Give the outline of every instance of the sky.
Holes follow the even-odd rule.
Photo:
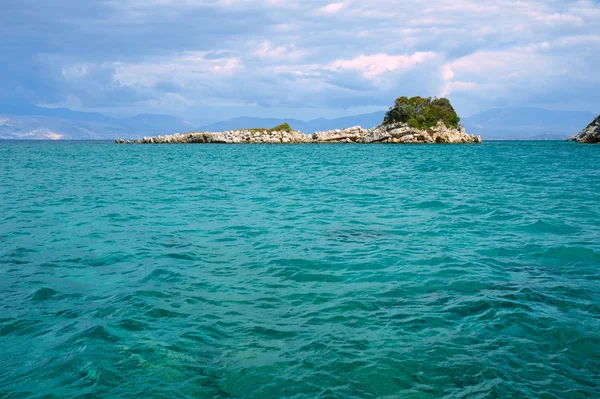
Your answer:
[[[3,0],[0,15],[0,103],[26,103],[125,116],[141,113],[161,113],[206,120],[217,120],[240,116],[313,118],[344,116],[387,109],[399,95],[448,96],[462,117],[496,107],[521,106],[600,112],[600,2],[591,0],[506,0],[474,1],[324,0]]]

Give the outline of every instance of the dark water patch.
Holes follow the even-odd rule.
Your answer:
[[[272,339],[286,339],[295,337],[296,333],[293,331],[287,331],[276,329],[269,328],[258,326],[250,328],[246,331],[248,335],[255,336],[261,336],[265,338]]]
[[[274,271],[279,271],[282,273],[287,273],[302,270],[311,270],[315,271],[326,270],[332,270],[339,269],[340,266],[336,264],[321,260],[311,260],[299,258],[280,259],[276,258],[269,261],[267,265],[269,266],[268,271],[270,274]]]
[[[37,250],[30,248],[21,247],[17,247],[17,248],[10,250],[4,255],[8,258],[15,258],[17,259],[27,257],[38,252]]]
[[[499,222],[517,221],[519,220],[524,216],[515,211],[498,210],[494,210],[486,215],[485,214],[486,220],[491,221],[501,221]]]
[[[125,330],[134,332],[139,331],[143,331],[149,328],[148,324],[136,320],[130,319],[125,319],[118,322],[118,323],[114,325],[117,328],[123,329]]]
[[[80,314],[79,312],[71,309],[64,309],[66,310],[61,310],[56,312],[53,316],[58,317],[64,318],[71,319],[79,318]]]
[[[183,277],[180,273],[175,272],[165,269],[156,269],[149,273],[145,278],[140,281],[144,283],[156,281],[160,281],[172,283],[182,281]]]
[[[562,235],[567,235],[572,234],[580,230],[574,226],[570,226],[566,224],[554,221],[550,222],[542,220],[539,220],[531,224],[524,226],[523,229],[534,234],[546,234],[546,233]]]
[[[35,215],[43,214],[46,211],[43,209],[24,209],[19,211],[21,212],[19,213]]]
[[[15,321],[4,324],[0,327],[0,336],[19,335],[26,336],[30,334],[34,334],[38,331],[38,327],[43,323],[39,320],[33,320],[21,319]]]
[[[158,244],[166,248],[181,249],[187,248],[191,246],[192,246],[192,244],[188,242],[175,239],[169,241],[160,243]]]
[[[442,310],[445,312],[454,313],[460,317],[475,316],[479,316],[486,313],[490,310],[493,310],[493,304],[489,301],[482,300],[478,301],[471,301],[467,303],[460,303],[456,305],[448,306]]]
[[[408,204],[407,208],[426,209],[442,209],[446,208],[446,205],[441,201],[420,201],[422,202],[417,202],[412,204]]]
[[[344,281],[344,277],[326,273],[309,273],[297,272],[292,274],[286,273],[279,273],[274,276],[280,276],[285,278],[291,280],[301,283],[314,282],[330,282],[328,283],[336,282],[340,282]]]
[[[30,299],[34,301],[43,301],[51,299],[59,294],[58,293],[58,292],[50,288],[41,288],[38,290],[30,296]]]
[[[390,234],[386,232],[377,230],[361,229],[340,229],[329,233],[329,237],[335,240],[347,243],[356,242],[358,243],[363,242],[367,242],[386,238],[390,236]]]
[[[153,318],[171,318],[186,317],[185,315],[177,312],[165,309],[159,308],[155,308],[145,313],[145,317],[146,316]]]
[[[101,318],[101,319],[106,318],[110,318],[115,315],[119,313],[120,309],[118,307],[114,306],[105,306],[107,307],[102,307],[95,310],[93,314],[94,317]]]
[[[539,256],[543,258],[554,259],[563,262],[574,262],[590,261],[600,265],[600,252],[584,247],[569,247],[563,246],[561,247],[552,247],[545,250]]]
[[[176,259],[177,260],[181,260],[194,261],[199,260],[199,258],[195,253],[191,252],[170,252],[172,253],[167,253],[165,256],[168,258]]]
[[[114,344],[120,341],[118,337],[112,334],[106,329],[102,326],[96,326],[90,328],[86,330],[74,337],[74,341],[84,342],[88,340],[96,340],[109,342]]]
[[[191,295],[186,298],[186,302],[193,304],[196,304],[201,303],[219,306],[223,304],[223,302],[221,301],[210,299],[204,296],[198,295]]]
[[[193,341],[198,344],[209,345],[211,340],[211,339],[207,337],[200,333],[190,332],[188,332],[184,334],[183,333],[182,338],[187,339]]]
[[[132,259],[132,255],[124,253],[113,253],[113,254],[101,256],[97,257],[85,258],[81,260],[81,266],[88,267],[98,267],[112,266],[117,264],[124,263],[131,259]],[[99,236],[92,238],[100,238]]]
[[[139,290],[134,293],[138,297],[159,298],[170,298],[169,294],[162,292],[154,290]]]

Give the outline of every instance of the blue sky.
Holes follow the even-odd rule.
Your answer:
[[[293,0],[3,0],[0,15],[0,101],[29,103],[53,107],[59,106],[123,116],[142,112],[175,114],[191,118],[221,119],[244,115],[306,118],[343,116],[388,108],[399,95],[448,96],[463,117],[494,107],[523,105],[600,112],[600,4],[596,1],[435,0],[403,2],[397,0],[341,1]]]

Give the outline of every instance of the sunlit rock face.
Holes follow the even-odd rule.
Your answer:
[[[240,130],[236,131],[214,132],[198,132],[152,137],[145,137],[134,141],[122,140],[116,140],[117,143],[168,144],[205,143],[238,144],[270,144],[293,143],[308,143],[313,142],[312,136],[293,131],[271,131],[265,130],[261,131],[251,130]]]
[[[600,115],[598,115],[587,127],[580,132],[567,140],[571,141],[577,141],[583,143],[600,143]]]

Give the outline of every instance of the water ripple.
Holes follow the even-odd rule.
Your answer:
[[[100,397],[139,398],[494,398],[600,398],[600,179],[596,178],[600,147],[555,142],[489,143],[478,146],[117,146],[107,143],[44,143],[0,142],[0,335],[0,397],[67,398]]]

